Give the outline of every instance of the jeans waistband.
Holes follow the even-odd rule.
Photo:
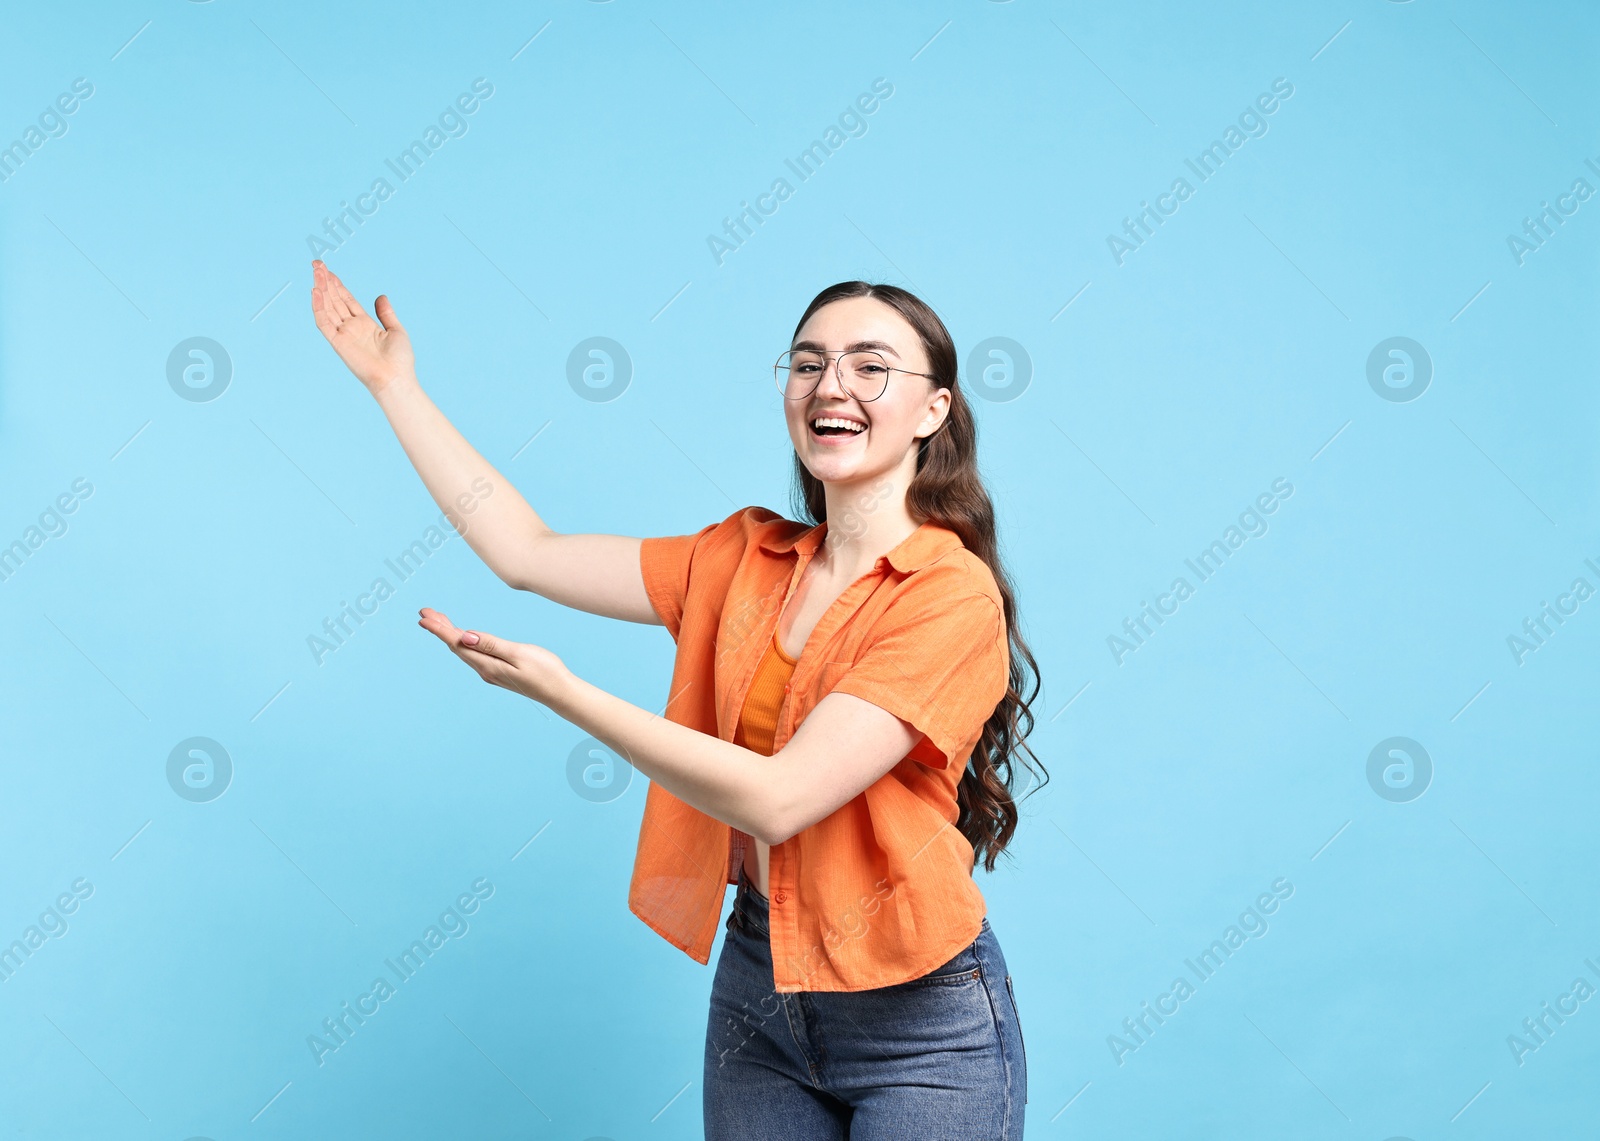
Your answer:
[[[729,921],[730,926],[736,925],[749,932],[765,937],[769,936],[769,901],[748,878],[745,869],[740,867],[737,890],[733,909]]]

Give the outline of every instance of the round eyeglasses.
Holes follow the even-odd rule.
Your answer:
[[[873,350],[852,350],[840,354],[835,358],[840,381],[849,396],[863,403],[878,399],[885,392],[891,371],[931,378],[931,374],[919,373],[889,365],[882,355]],[[791,350],[782,354],[774,366],[775,384],[786,400],[807,399],[818,387],[829,363],[829,354],[816,350]]]

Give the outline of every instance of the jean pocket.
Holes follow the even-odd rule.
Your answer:
[[[935,986],[955,986],[974,983],[982,977],[981,963],[976,951],[976,940],[948,961],[927,974],[898,985],[906,989]]]

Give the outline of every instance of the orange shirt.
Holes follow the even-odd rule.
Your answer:
[[[957,788],[985,722],[1007,690],[1010,658],[999,589],[986,565],[951,530],[927,521],[846,589],[821,617],[797,659],[770,747],[778,753],[817,702],[830,691],[849,692],[900,717],[922,734],[904,759],[851,802],[770,850],[769,927],[777,992],[865,990],[909,981],[943,964],[978,936],[986,905],[973,876],[974,849],[957,828]],[[678,647],[665,717],[731,742],[783,605],[826,536],[827,522],[811,527],[750,506],[693,534],[643,539],[640,563],[647,595]],[[743,853],[732,828],[649,783],[630,888],[629,909],[670,943],[705,965],[721,921],[727,885],[736,882]]]

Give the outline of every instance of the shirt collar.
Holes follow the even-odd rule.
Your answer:
[[[920,569],[962,544],[959,536],[952,530],[929,519],[920,524],[913,532],[883,556],[898,572],[909,573]],[[784,536],[781,531],[764,536],[758,543],[761,548],[773,553],[784,554],[792,550],[802,555],[813,556],[825,538],[827,522],[823,522]],[[792,528],[794,522],[785,520]]]

